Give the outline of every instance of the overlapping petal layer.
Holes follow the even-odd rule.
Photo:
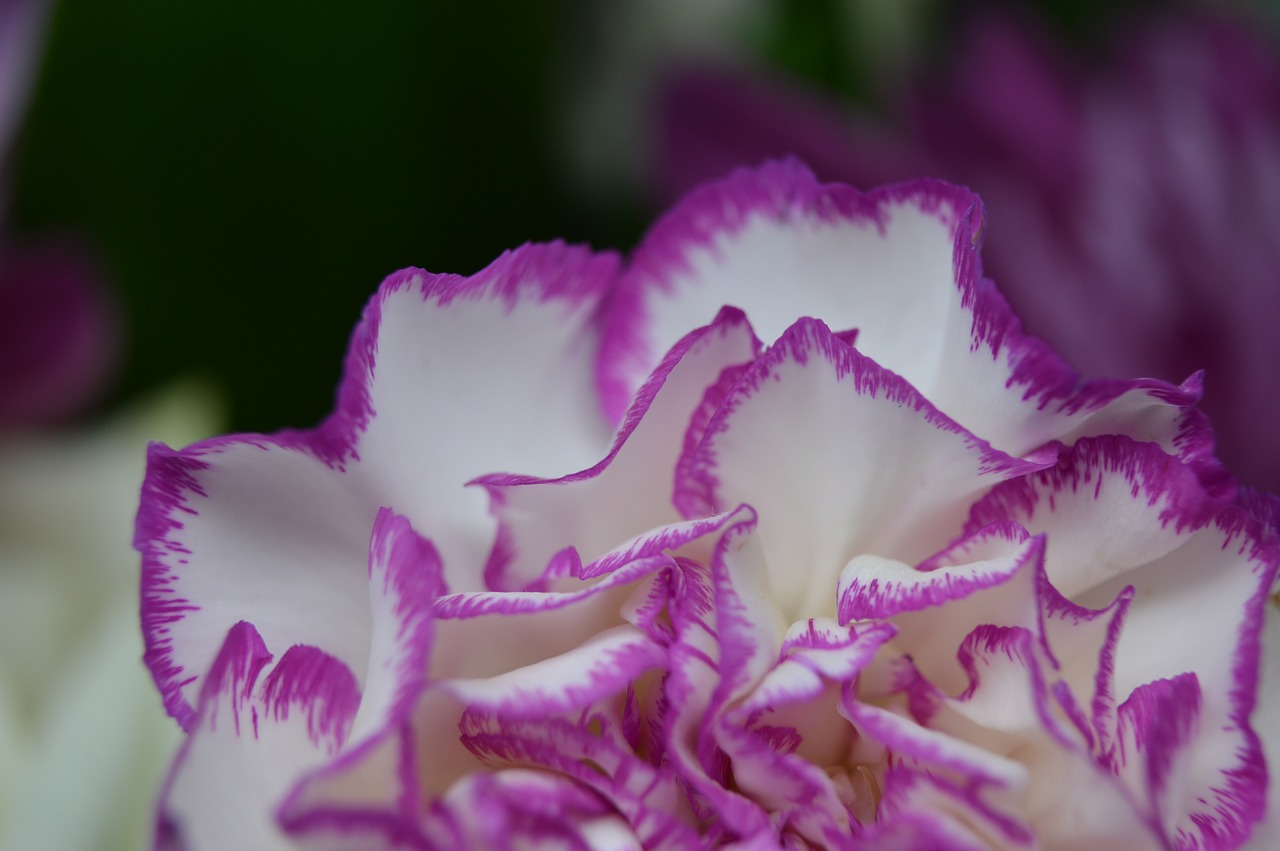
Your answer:
[[[1181,388],[1150,381],[1083,384],[1045,345],[1025,336],[978,264],[981,206],[968,192],[930,181],[867,193],[819,184],[797,163],[787,161],[700,190],[657,226],[628,265],[559,245],[524,247],[469,280],[407,271],[388,278],[356,332],[337,414],[315,431],[153,449],[139,522],[148,658],[171,712],[191,731],[164,800],[162,827],[188,847],[407,848],[835,848],[1238,848],[1263,814],[1266,772],[1257,714],[1264,620],[1280,557],[1274,500],[1242,495],[1213,459],[1195,378]],[[239,806],[249,815],[228,828],[225,813]]]

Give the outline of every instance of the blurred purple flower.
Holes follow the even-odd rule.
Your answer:
[[[1280,309],[1280,64],[1247,33],[1220,20],[1157,18],[1123,32],[1099,66],[1082,68],[1028,26],[986,17],[966,28],[947,67],[900,99],[895,128],[879,124],[798,85],[734,70],[700,67],[675,73],[664,88],[660,153],[664,201],[739,164],[794,153],[808,161],[820,176],[867,186],[929,174],[971,185],[983,195],[995,228],[984,252],[986,265],[1031,332],[1046,338],[1087,377],[1137,374],[1178,381],[1199,368],[1207,370],[1205,406],[1216,426],[1220,456],[1244,482],[1280,490],[1280,460],[1272,425],[1280,418],[1280,395],[1272,391],[1280,362],[1280,337],[1271,329]]]
[[[4,221],[5,207],[12,189],[12,146],[32,88],[45,25],[51,4],[42,0],[15,0],[0,3],[0,432],[53,423],[79,412],[97,398],[114,366],[119,345],[115,307],[86,251],[65,240],[43,240],[33,245],[11,238]]]
[[[52,242],[18,249],[8,245],[0,249],[0,430],[48,424],[76,414],[98,397],[113,369],[118,342],[115,325],[115,308],[85,253],[66,243]]]

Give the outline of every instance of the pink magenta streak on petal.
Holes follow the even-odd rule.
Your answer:
[[[267,811],[235,813],[244,824],[225,824],[224,835],[266,841],[275,831],[268,821],[270,801],[287,790],[290,766],[300,772],[337,753],[345,739],[361,698],[353,675],[342,662],[316,648],[298,645],[292,647],[270,668],[272,657],[254,626],[243,620],[232,627],[201,687],[196,722],[172,766],[162,794],[157,827],[157,842],[177,842],[188,828],[198,834],[231,815],[229,808],[243,808],[246,790],[228,788],[213,790],[208,786],[209,778],[244,772],[245,789],[268,797],[260,802]],[[228,747],[233,739],[241,740],[241,747]],[[297,731],[306,734],[299,740],[293,736]]]
[[[392,295],[416,285],[420,298],[443,305],[461,300],[499,299],[509,313],[520,303],[556,301],[573,305],[593,324],[599,301],[613,285],[618,263],[616,255],[595,255],[585,249],[556,244],[530,245],[504,255],[473,277],[435,276],[411,269],[390,276],[369,303],[351,338],[334,413],[314,430],[286,430],[273,435],[236,435],[213,439],[177,452],[158,446],[150,450],[134,545],[144,556],[142,603],[146,658],[170,713],[185,727],[192,725],[197,684],[217,650],[204,635],[219,634],[232,623],[217,623],[220,614],[208,608],[208,601],[183,590],[184,567],[187,563],[184,516],[197,516],[208,471],[219,464],[218,456],[247,446],[295,453],[339,474],[357,468],[361,460],[360,440],[375,418],[371,394],[376,370],[383,306]],[[346,499],[367,509],[370,523],[380,502],[394,502],[385,493],[380,500],[377,485],[360,487],[337,475],[331,482],[334,500]],[[176,645],[174,625],[195,615],[201,618],[202,628]],[[266,635],[271,631],[259,612],[254,618]],[[320,643],[322,637],[306,634],[302,643]]]
[[[703,565],[681,561],[683,581],[672,596],[669,609],[676,633],[676,642],[669,650],[669,674],[664,686],[666,709],[661,718],[662,728],[659,738],[664,747],[664,754],[690,789],[690,803],[698,817],[713,823],[730,836],[746,837],[770,830],[768,816],[757,803],[727,787],[728,775],[727,757],[717,748],[711,734],[716,686],[720,678],[720,662],[710,654],[715,653],[716,633],[713,620],[714,589]]]
[[[240,736],[250,734],[256,737],[258,719],[255,713],[249,713],[250,730],[242,729],[242,713],[250,706],[260,673],[273,659],[258,633],[251,624],[241,621],[234,626],[228,634],[201,690],[201,705],[208,707],[211,714],[206,721],[211,728],[216,728],[218,721],[216,714],[220,694],[229,694],[235,735]]]
[[[1119,708],[1118,728],[1120,745],[1117,755],[1121,767],[1140,759],[1145,766],[1146,779],[1152,793],[1159,798],[1170,777],[1178,751],[1191,745],[1198,730],[1201,710],[1201,691],[1195,673],[1186,673],[1170,679],[1158,680],[1136,688]]]
[[[287,834],[299,836],[336,832],[343,835],[362,832],[384,838],[394,847],[434,849],[422,833],[420,821],[424,802],[418,776],[418,767],[410,724],[386,727],[353,747],[348,747],[332,761],[304,775],[287,794],[277,810],[277,821]],[[314,802],[308,796],[312,786],[329,778],[340,779],[345,773],[356,770],[390,739],[397,747],[396,771],[399,793],[387,807],[381,807],[362,802],[356,805],[335,803],[325,800]]]
[[[499,535],[485,568],[486,586],[492,590],[517,590],[548,556],[566,546],[591,547],[585,541],[616,540],[673,519],[669,502],[671,484],[651,460],[676,456],[686,420],[697,415],[697,405],[705,388],[728,366],[751,360],[761,348],[741,311],[725,307],[710,325],[692,331],[675,344],[636,395],[606,457],[586,470],[554,479],[504,474],[483,476],[471,483],[485,486],[490,496],[492,513],[499,519]],[[525,532],[529,525],[540,525],[542,529],[564,526],[556,543],[531,545]],[[634,504],[623,520],[601,509],[625,497]],[[580,554],[593,559],[595,551]]]
[[[555,610],[597,595],[610,589],[634,582],[671,564],[671,552],[707,535],[714,534],[740,518],[741,510],[711,517],[669,524],[650,531],[622,544],[588,565],[577,567],[565,575],[588,581],[601,580],[576,591],[465,592],[441,596],[434,605],[436,617],[447,619],[466,619],[495,614],[511,615]]]
[[[699,448],[711,420],[729,398],[730,393],[750,368],[749,363],[725,368],[717,382],[706,389],[703,401],[695,413],[687,431],[683,447],[676,466],[675,482],[677,486],[672,499],[682,515],[688,518],[714,513],[714,493],[702,492],[701,487],[707,483],[691,471]]]
[[[695,249],[714,248],[718,239],[735,235],[757,216],[784,227],[798,221],[871,225],[883,231],[887,222],[886,207],[909,200],[945,220],[980,203],[968,191],[936,181],[920,181],[863,193],[843,184],[822,185],[798,160],[790,159],[738,171],[724,180],[699,187],[653,225],[636,252],[609,305],[600,370],[601,392],[612,417],[619,419],[632,392],[660,357],[649,337],[646,303],[650,286],[672,295],[674,278],[689,271],[688,255]]]
[[[459,781],[433,810],[428,826],[430,833],[439,836],[437,848],[557,848],[590,850],[589,827],[598,820],[618,818],[604,800],[576,782],[558,775],[521,769],[506,769],[498,772],[473,774]]]
[[[696,842],[696,833],[670,813],[680,793],[675,778],[667,768],[652,766],[607,736],[593,734],[582,725],[555,718],[532,721],[502,718],[468,710],[460,724],[464,745],[489,765],[532,764],[568,775],[608,800],[628,821],[648,848],[666,842],[691,843]]]
[[[1257,590],[1246,605],[1244,619],[1238,631],[1239,639],[1232,665],[1231,721],[1242,733],[1243,749],[1237,764],[1224,770],[1226,788],[1214,787],[1219,799],[1212,815],[1197,813],[1191,818],[1206,840],[1235,841],[1245,838],[1265,813],[1267,785],[1275,779],[1266,762],[1261,743],[1249,720],[1257,704],[1262,652],[1263,621],[1280,573],[1280,539],[1254,516],[1233,508],[1214,519],[1214,525],[1227,534],[1226,547],[1236,540],[1239,552],[1249,557],[1258,581]]]
[[[606,575],[632,560],[659,552],[677,549],[698,538],[730,528],[744,521],[745,517],[754,517],[754,512],[747,506],[739,506],[734,509],[714,516],[676,523],[642,536],[593,562],[582,570],[583,579]]]
[[[275,722],[287,721],[293,711],[306,713],[306,728],[313,743],[331,755],[337,752],[344,742],[360,703],[360,693],[354,677],[346,665],[317,648],[298,645],[289,649],[264,680],[260,699],[266,711]]]
[[[635,582],[673,564],[671,556],[659,554],[639,557],[608,573],[604,578],[577,591],[545,592],[465,592],[442,596],[434,603],[435,616],[441,619],[468,619],[493,615],[515,615],[555,610],[577,603],[617,587]]]
[[[889,623],[861,624],[855,627],[842,627],[829,623],[819,625],[812,619],[806,623],[795,624],[783,644],[780,660],[764,677],[746,700],[731,712],[750,718],[765,710],[800,703],[815,697],[823,690],[825,682],[848,683],[872,660],[879,649],[897,633],[896,627]]]
[[[1032,561],[1039,561],[1044,545],[1043,537],[1029,539],[1013,558],[996,561],[991,565],[975,564],[935,567],[929,570],[904,568],[892,562],[868,563],[866,570],[851,570],[860,560],[850,563],[851,572],[846,585],[843,577],[838,610],[841,623],[891,617],[899,613],[944,605],[951,601],[965,598],[980,590],[1002,584]]]
[[[925,728],[883,709],[851,700],[843,700],[841,706],[855,726],[883,742],[897,758],[941,769],[941,773],[929,772],[932,781],[963,801],[1003,834],[1005,840],[1017,844],[1027,844],[1034,841],[1034,836],[1025,822],[997,811],[985,798],[986,789],[1017,789],[1025,784],[1026,769],[1015,762],[939,732]]]
[[[1105,634],[1097,652],[1088,717],[1083,724],[1079,723],[1085,716],[1075,704],[1075,697],[1064,683],[1067,693],[1055,694],[1101,763],[1107,765],[1115,738],[1116,702],[1114,675],[1116,651],[1126,616],[1134,597],[1133,586],[1125,587],[1107,607],[1097,610],[1078,605],[1062,595],[1049,579],[1042,565],[1036,576],[1036,591],[1044,626],[1040,645],[1042,651],[1056,670],[1061,668],[1060,654],[1062,646],[1056,654],[1053,645],[1062,641],[1060,626],[1073,632],[1100,619],[1105,619]]]
[[[373,617],[372,654],[366,680],[366,704],[374,690],[374,684],[388,678],[391,686],[382,716],[373,723],[373,728],[403,723],[425,685],[434,635],[433,606],[445,591],[440,558],[432,543],[418,535],[407,519],[384,507],[378,513],[370,540],[369,557],[370,594]],[[370,708],[362,705],[362,714]]]
[[[184,565],[183,553],[189,552],[173,536],[182,529],[180,515],[196,513],[187,503],[187,494],[205,495],[194,473],[208,468],[208,462],[173,451],[163,444],[153,443],[148,447],[147,470],[143,483],[134,544],[142,555],[141,608],[142,628],[146,645],[144,659],[160,691],[166,709],[185,730],[190,730],[195,720],[195,710],[182,695],[181,688],[195,679],[196,673],[188,675],[174,657],[172,642],[166,626],[200,607],[174,592],[175,573],[168,560]]]
[[[355,809],[324,808],[309,811],[281,822],[288,835],[305,839],[314,836],[329,844],[337,837],[354,844],[343,847],[357,847],[365,851],[438,851],[441,847],[424,837],[414,822],[383,811]],[[384,844],[372,845],[375,838]]]
[[[601,696],[620,690],[647,670],[665,667],[666,661],[665,650],[633,627],[626,625],[607,630],[563,655],[485,679],[458,679],[441,681],[439,685],[468,707],[496,712],[512,718],[541,717],[591,704]]]
[[[719,652],[720,675],[712,705],[717,711],[742,694],[743,690],[765,673],[766,668],[776,660],[776,649],[772,640],[774,627],[764,589],[764,572],[759,551],[749,549],[756,531],[757,519],[753,509],[744,505],[737,513],[737,519],[725,528],[716,544],[712,559],[712,583],[714,598],[715,626]]]
[[[886,774],[883,799],[877,813],[877,822],[865,835],[875,848],[886,839],[899,841],[888,846],[906,849],[962,849],[966,851],[990,851],[991,839],[982,828],[994,828],[1000,832],[1005,843],[1024,846],[1033,844],[1035,840],[1025,826],[992,812],[973,788],[962,786],[931,771],[921,771],[893,763]],[[957,818],[947,811],[952,808],[961,808],[964,818]],[[929,792],[941,799],[931,801]],[[920,797],[928,804],[921,806]]]
[[[251,702],[258,678],[263,669],[274,659],[251,624],[241,621],[234,625],[228,633],[201,687],[199,703],[200,715],[192,710],[188,734],[170,765],[157,798],[154,834],[154,848],[158,851],[180,848],[180,831],[167,808],[179,774],[187,763],[198,721],[214,730],[218,724],[217,709],[225,694],[231,713],[232,732],[238,737],[245,734],[257,736],[257,720]],[[242,715],[246,724],[249,729],[242,729]]]
[[[769,381],[775,380],[778,367],[788,361],[807,366],[811,357],[827,363],[838,381],[849,383],[852,392],[920,412],[925,422],[941,431],[955,433],[979,455],[982,472],[1020,476],[1043,468],[1053,461],[1016,459],[998,451],[942,414],[905,381],[834,337],[825,324],[815,319],[803,318],[796,321],[770,349],[757,359],[736,384],[730,397],[707,425],[705,435],[692,460],[682,467],[688,471],[686,482],[677,487],[677,494],[686,489],[699,493],[709,493],[719,503],[715,448],[716,438],[731,428],[733,415]]]
[[[1057,464],[1033,475],[1000,483],[971,509],[965,532],[1002,520],[1029,522],[1039,510],[1054,511],[1053,494],[1064,490],[1074,492],[1088,488],[1097,489],[1100,477],[1118,475],[1131,484],[1135,498],[1141,498],[1147,506],[1161,505],[1160,521],[1179,531],[1201,525],[1213,507],[1191,469],[1153,444],[1137,442],[1123,435],[1107,435],[1082,439],[1060,457]]]
[[[717,731],[718,740],[733,763],[735,783],[768,810],[785,843],[797,836],[824,847],[842,847],[855,830],[853,816],[837,797],[832,784],[822,767],[793,754],[800,737],[791,729],[773,729],[758,726],[750,729],[722,724]]]
[[[886,744],[897,756],[934,764],[965,779],[967,784],[974,788],[990,785],[998,787],[1013,787],[1024,781],[1025,769],[1013,761],[937,731],[924,727],[884,709],[846,697],[841,703],[842,712],[860,729],[864,730]]]
[[[1028,565],[1041,561],[1045,544],[1043,536],[1033,537],[1017,524],[997,522],[969,534],[913,568],[876,557],[859,557],[850,562],[840,578],[838,612],[840,623],[891,617],[904,612],[916,611],[967,597],[980,590],[1001,585]]]

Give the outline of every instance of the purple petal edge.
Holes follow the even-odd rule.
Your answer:
[[[677,485],[675,499],[677,506],[699,506],[708,499],[719,505],[715,454],[710,445],[717,435],[729,429],[732,415],[742,403],[773,377],[778,366],[791,360],[804,366],[812,356],[823,359],[833,368],[838,380],[851,379],[854,392],[909,407],[921,413],[928,424],[942,431],[959,435],[968,447],[979,452],[980,473],[1003,473],[1018,477],[1053,465],[1057,454],[1051,451],[1038,452],[1026,458],[1016,458],[996,449],[964,428],[935,407],[904,379],[847,345],[820,320],[805,317],[798,320],[762,355],[740,377],[725,403],[707,425],[702,441],[690,457],[681,459],[677,466],[686,476]]]
[[[647,320],[644,307],[644,288],[648,279],[665,289],[671,273],[687,269],[685,254],[690,246],[711,246],[719,236],[736,234],[756,215],[782,222],[809,215],[821,221],[871,222],[882,229],[886,222],[884,206],[907,198],[916,199],[926,213],[981,210],[981,201],[967,190],[938,180],[918,180],[863,192],[847,184],[821,184],[805,165],[793,157],[735,171],[722,181],[707,183],[693,191],[654,223],[634,253],[630,267],[621,277],[607,307],[598,378],[602,398],[609,421],[619,422],[631,397],[629,373],[648,374],[657,357],[643,336]]]
[[[195,514],[189,498],[205,496],[198,473],[211,467],[210,458],[232,444],[301,451],[338,472],[359,461],[357,441],[375,415],[369,391],[376,367],[377,342],[383,305],[391,294],[416,286],[422,298],[445,305],[456,299],[500,298],[512,310],[524,294],[535,290],[540,300],[563,299],[574,303],[601,298],[613,284],[620,260],[615,253],[597,254],[586,248],[558,242],[529,244],[505,253],[472,277],[429,273],[413,267],[388,275],[366,307],[350,339],[334,412],[313,430],[283,430],[272,435],[238,434],[209,439],[177,451],[157,442],[149,446],[133,545],[143,555],[140,606],[145,649],[144,656],[167,710],[184,729],[190,729],[196,712],[181,691],[203,673],[186,671],[176,660],[168,626],[201,606],[175,594],[176,572],[165,559],[186,553],[181,543],[171,537],[182,529],[181,514]],[[540,274],[523,277],[530,270]]]

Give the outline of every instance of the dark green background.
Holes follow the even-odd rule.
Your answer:
[[[594,241],[608,237],[608,225],[574,209],[550,166],[552,60],[565,9],[513,3],[481,14],[470,4],[306,2],[172,2],[168,0],[65,0],[52,23],[45,66],[18,152],[19,191],[14,212],[20,231],[36,232],[70,228],[89,235],[128,312],[128,353],[117,397],[127,398],[180,374],[212,376],[228,395],[234,428],[260,430],[313,423],[328,411],[346,341],[363,305],[385,274],[409,264],[468,274],[523,241],[558,237]]]
[[[128,322],[126,357],[109,408],[181,375],[209,377],[224,393],[236,431],[312,425],[329,410],[348,334],[384,274],[407,265],[469,274],[523,241],[562,237],[603,247],[629,247],[650,213],[636,200],[586,210],[557,169],[555,118],[565,76],[590,73],[581,10],[575,3],[335,2],[331,0],[62,0],[51,24],[41,79],[16,154],[17,189],[12,218],[20,235],[69,230],[86,236],[122,301]],[[787,15],[760,51],[778,65],[857,95],[867,82],[832,72],[844,62],[829,36],[832,4],[815,2]],[[1100,3],[1060,3],[1052,20],[1078,40],[1105,21]],[[944,50],[949,7],[920,36]]]

